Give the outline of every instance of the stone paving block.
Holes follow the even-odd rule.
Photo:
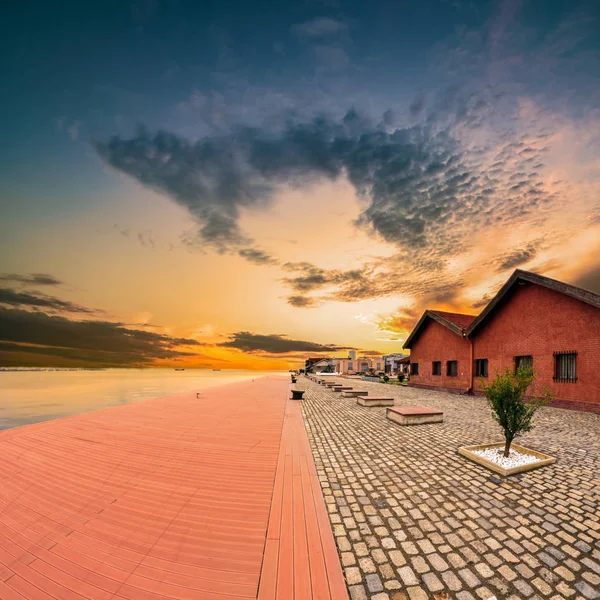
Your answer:
[[[370,396],[394,397],[396,406],[426,405],[444,412],[445,422],[436,426],[398,428],[383,419],[382,410],[369,411],[356,405],[356,399],[339,397],[332,403],[332,392],[302,378],[300,387],[306,391],[302,409],[323,492],[342,561],[352,561],[342,553],[353,553],[356,561],[344,569],[350,585],[361,587],[369,600],[385,593],[392,600],[432,599],[434,594],[447,594],[448,600],[478,600],[490,591],[500,600],[568,598],[575,600],[600,600],[595,597],[600,566],[600,486],[589,485],[600,471],[600,429],[597,415],[544,407],[538,414],[538,426],[520,440],[522,444],[550,453],[559,459],[554,465],[510,478],[501,478],[455,456],[457,447],[498,439],[500,432],[483,398],[451,395],[443,392],[364,382]],[[367,576],[375,576],[384,589],[371,592],[367,583]],[[437,581],[443,588],[434,593],[431,587]]]

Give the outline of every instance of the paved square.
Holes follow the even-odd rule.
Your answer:
[[[505,479],[457,455],[458,446],[502,440],[501,432],[483,398],[360,381],[360,387],[373,395],[394,396],[397,405],[423,405],[444,411],[445,423],[403,428],[385,418],[385,408],[366,408],[304,378],[299,379],[300,388],[307,390],[303,404],[304,417],[336,541],[352,599],[403,600],[455,598],[459,600],[561,598],[593,600],[600,597],[600,415],[553,408],[542,408],[533,431],[517,442],[556,457],[556,464]]]

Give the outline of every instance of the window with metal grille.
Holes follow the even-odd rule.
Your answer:
[[[432,375],[437,376],[441,376],[441,361],[433,361],[432,364]]]
[[[476,359],[475,364],[475,376],[480,377],[488,377],[488,359]]]
[[[516,356],[514,360],[515,362],[515,372],[520,368],[529,370],[533,370],[533,356],[529,355],[522,356]]]
[[[454,361],[447,361],[447,376],[449,376],[453,377],[457,376],[457,361],[453,360]]]
[[[577,352],[566,352],[554,353],[554,360],[555,364],[554,379],[555,382],[577,382]]]
[[[413,375],[417,375],[418,377],[419,371],[419,363],[411,363],[410,366],[410,374]]]

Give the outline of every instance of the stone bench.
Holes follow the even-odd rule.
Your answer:
[[[362,406],[369,407],[390,406],[394,406],[394,400],[393,398],[374,396],[357,396],[357,403]]]
[[[338,384],[334,382],[328,382],[330,381],[324,383],[325,386],[331,388],[331,387],[335,387],[343,384]]]
[[[422,406],[400,406],[386,409],[386,418],[401,425],[413,425],[443,422],[443,411]]]
[[[350,390],[343,390],[342,392],[342,396],[345,397],[351,397],[368,396],[368,391],[360,390],[348,389]]]
[[[332,386],[331,390],[332,389],[335,392],[340,392],[352,390],[352,387],[350,386],[336,385],[338,386]]]

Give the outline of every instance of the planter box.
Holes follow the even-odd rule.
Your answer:
[[[399,407],[388,408],[386,412],[386,418],[403,426],[437,423],[443,422],[443,412],[438,410],[420,406],[403,406]]]
[[[345,397],[351,397],[368,396],[368,391],[350,389],[348,390],[342,390],[342,396]]]
[[[473,450],[479,450],[500,448],[504,448],[504,442],[497,443],[465,446],[458,448],[458,453],[466,458],[483,466],[501,475],[506,476],[528,471],[544,466],[552,464],[556,462],[556,458],[544,454],[528,448],[512,443],[510,448],[527,455],[528,454],[541,459],[536,462],[509,468],[505,468],[485,458],[474,453]]]
[[[357,403],[362,406],[369,407],[392,406],[394,405],[394,399],[392,398],[381,397],[371,396],[372,397],[364,396],[358,396],[357,399]]]

